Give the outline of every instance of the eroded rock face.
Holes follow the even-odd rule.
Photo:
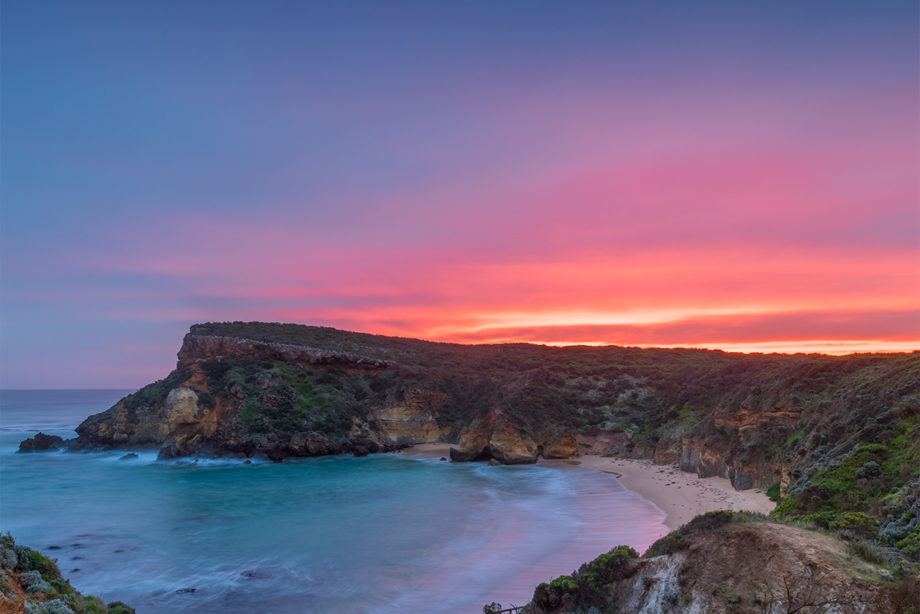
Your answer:
[[[78,437],[76,447],[148,446],[170,443],[173,457],[194,453],[215,434],[218,426],[217,408],[213,402],[209,405],[201,401],[201,393],[208,393],[192,386],[192,379],[202,380],[195,376],[185,385],[174,387],[162,398],[156,399],[149,405],[144,405],[133,395],[124,398],[109,410],[90,417],[77,428]]]
[[[717,476],[729,479],[736,489],[765,488],[778,481],[787,481],[788,465],[784,466],[780,460],[763,455],[763,449],[768,448],[759,440],[755,446],[747,445],[755,438],[762,438],[766,432],[781,441],[794,430],[802,412],[798,410],[776,409],[756,412],[744,407],[735,411],[723,410],[715,412],[712,417],[712,431],[705,440],[698,437],[683,437],[679,465],[682,470],[696,473],[701,477]],[[760,450],[760,455],[752,455],[748,449]]]
[[[593,432],[579,435],[578,440],[579,453],[584,454],[595,454],[605,456],[629,456],[632,447],[629,437],[626,432],[619,430],[597,430]]]
[[[522,464],[535,463],[537,459],[537,445],[532,439],[507,420],[496,420],[489,442],[489,447],[493,458],[504,464]]]
[[[338,450],[337,446],[321,433],[313,432],[308,433],[296,433],[291,437],[290,446],[291,450],[298,456],[305,456],[305,457],[326,455],[336,453]]]
[[[560,614],[564,612],[597,610],[648,614],[672,612],[727,614],[731,613],[754,614],[807,610],[809,603],[836,604],[835,612],[871,612],[893,614],[894,610],[885,596],[885,585],[865,580],[877,574],[879,569],[858,559],[847,559],[843,543],[828,536],[787,526],[764,523],[744,523],[729,525],[689,536],[680,551],[649,558],[632,558],[616,570],[612,583],[594,587],[586,573],[592,564],[585,565],[568,583],[541,584],[535,592],[531,606],[533,614]]]
[[[212,335],[201,335],[190,332],[185,337],[178,355],[177,368],[184,368],[192,366],[199,361],[225,357],[243,357],[286,362],[304,365],[315,365],[320,366],[337,365],[360,369],[378,370],[387,367],[389,363],[382,360],[375,360],[346,352],[337,352],[300,345],[259,341],[243,338]]]
[[[486,417],[475,421],[461,432],[458,447],[450,449],[451,460],[459,462],[494,459],[505,464],[517,464],[536,463],[538,454],[538,448],[535,442],[497,409],[493,409]]]
[[[578,443],[576,439],[573,435],[564,435],[554,440],[545,442],[542,447],[542,457],[549,459],[565,459],[578,455]]]
[[[445,394],[433,391],[411,390],[403,403],[377,409],[370,414],[369,420],[376,423],[380,438],[391,445],[404,446],[437,441],[444,435],[444,431],[438,426],[436,419],[438,409],[448,400]]]

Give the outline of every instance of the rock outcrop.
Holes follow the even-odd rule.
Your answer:
[[[448,433],[443,429],[437,423],[438,412],[448,400],[445,394],[434,391],[410,390],[402,403],[378,408],[370,413],[368,420],[376,424],[382,440],[392,445],[403,446],[437,441]]]
[[[529,436],[516,426],[499,410],[493,409],[483,418],[475,421],[461,432],[458,447],[450,449],[451,460],[459,462],[494,459],[505,464],[524,464],[537,462],[538,446]]]
[[[566,459],[578,455],[578,450],[579,444],[575,436],[571,434],[567,434],[545,442],[540,447],[539,452],[542,457],[549,459]]]
[[[27,438],[20,443],[18,452],[34,452],[55,450],[60,448],[63,444],[64,440],[59,436],[49,435],[39,432],[32,438]]]
[[[178,354],[178,369],[189,367],[200,361],[235,357],[256,358],[271,361],[277,361],[308,366],[342,366],[352,369],[379,370],[393,365],[389,361],[369,358],[353,353],[341,351],[334,351],[297,344],[260,341],[242,337],[200,334],[193,331],[185,336],[182,346]]]
[[[671,612],[726,614],[761,614],[765,612],[824,611],[844,613],[868,612],[890,614],[901,611],[896,591],[880,579],[883,569],[847,554],[843,542],[829,536],[793,527],[762,522],[731,523],[694,532],[693,523],[711,523],[713,514],[694,519],[685,535],[675,532],[657,544],[642,558],[622,546],[581,567],[573,576],[564,576],[538,586],[531,603],[525,610],[528,614],[558,614],[575,611],[629,612],[637,614],[657,614]],[[665,552],[654,556],[656,548]]]
[[[774,409],[756,412],[743,406],[735,412],[722,408],[713,414],[710,426],[703,437],[686,437],[682,439],[679,467],[684,471],[697,473],[702,478],[716,476],[729,479],[736,489],[766,488],[782,479],[785,465],[782,458],[769,454],[769,447],[763,445],[765,439],[769,443],[785,440],[794,430],[801,417],[801,410]]]

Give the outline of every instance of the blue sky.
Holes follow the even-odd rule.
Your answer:
[[[136,387],[167,374],[189,324],[209,320],[293,321],[444,340],[618,343],[772,351],[904,350],[920,348],[920,265],[918,261],[918,8],[916,2],[647,2],[368,2],[5,2],[2,6],[2,161],[0,355],[3,387]]]

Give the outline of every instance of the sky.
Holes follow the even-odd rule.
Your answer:
[[[920,161],[918,5],[915,1],[697,2],[474,1],[310,2],[246,1],[71,2],[2,0],[0,180],[0,388],[136,388],[167,375],[189,324],[208,321],[283,321],[463,343],[516,341],[796,352],[908,351],[920,349]]]

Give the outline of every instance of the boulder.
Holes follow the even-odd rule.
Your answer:
[[[30,452],[56,450],[61,446],[64,440],[60,436],[49,435],[39,432],[35,437],[25,439],[19,444],[19,452]]]
[[[564,459],[569,458],[578,454],[578,443],[575,437],[570,435],[564,435],[554,440],[544,443],[542,447],[542,454],[544,458],[551,459]]]
[[[534,441],[499,410],[494,408],[484,417],[475,421],[461,432],[458,447],[450,449],[450,458],[456,462],[463,462],[494,459],[504,464],[536,463],[538,448]]]
[[[157,456],[157,460],[167,460],[177,458],[182,456],[181,452],[175,442],[165,442],[160,448]]]
[[[528,464],[537,462],[537,445],[530,437],[502,417],[495,422],[489,443],[492,457],[504,464]]]

